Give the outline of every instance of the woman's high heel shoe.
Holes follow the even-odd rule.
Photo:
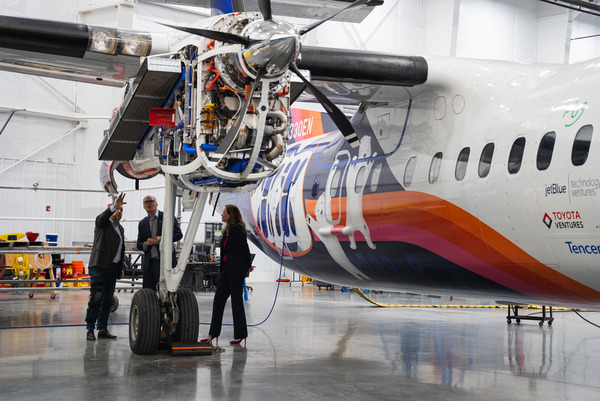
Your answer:
[[[246,345],[246,338],[242,338],[240,339],[235,339],[231,341],[230,342],[231,345],[238,345],[243,341],[244,341],[244,345]]]
[[[210,335],[208,337],[201,340],[201,342],[210,342],[212,345],[212,340],[216,340],[216,346],[218,346],[218,336],[214,336]]]

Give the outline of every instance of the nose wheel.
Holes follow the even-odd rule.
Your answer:
[[[158,347],[160,336],[160,302],[158,296],[154,290],[144,288],[135,293],[131,303],[129,321],[129,341],[131,351],[136,354],[154,354]]]

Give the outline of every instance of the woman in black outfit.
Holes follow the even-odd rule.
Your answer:
[[[229,344],[240,344],[247,336],[247,327],[243,299],[243,285],[248,272],[253,270],[251,263],[251,258],[247,240],[245,224],[238,208],[234,205],[227,204],[222,213],[222,220],[226,225],[222,232],[220,247],[221,264],[219,270],[218,282],[213,304],[212,318],[208,337],[201,341],[210,341],[218,337],[221,331],[224,310],[227,300],[231,296],[234,327],[234,339]]]

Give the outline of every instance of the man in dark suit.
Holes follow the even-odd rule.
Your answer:
[[[143,198],[143,206],[148,215],[139,222],[138,229],[137,248],[145,252],[142,259],[143,283],[143,288],[150,288],[156,291],[160,278],[160,257],[159,246],[161,241],[163,218],[163,211],[158,211],[156,199],[149,195]],[[179,241],[183,236],[177,219],[174,220],[173,242]],[[172,258],[172,265],[177,264],[176,260],[175,249],[173,249]]]
[[[111,334],[108,329],[108,319],[114,302],[113,298],[117,279],[122,277],[124,269],[125,246],[124,241],[124,230],[120,223],[124,204],[127,204],[123,200],[125,195],[121,193],[112,205],[99,215],[95,219],[94,240],[89,262],[89,270],[91,282],[89,303],[86,314],[87,340],[94,341],[96,338],[94,334],[94,325],[99,330],[97,338],[116,339],[116,336]]]

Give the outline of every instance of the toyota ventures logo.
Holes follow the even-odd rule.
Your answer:
[[[555,211],[553,212],[546,212],[543,217],[542,222],[550,229],[553,227],[560,230],[569,229],[583,229],[584,225],[579,211]]]

